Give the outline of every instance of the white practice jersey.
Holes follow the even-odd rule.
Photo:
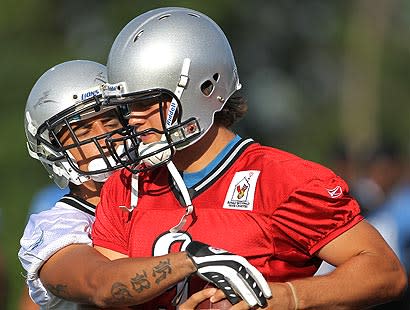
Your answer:
[[[42,309],[77,309],[77,304],[60,299],[53,295],[45,289],[39,277],[38,272],[45,261],[61,249],[71,244],[85,244],[92,245],[91,236],[91,229],[94,221],[95,207],[83,200],[71,195],[66,195],[56,203],[54,207],[48,210],[30,216],[28,223],[25,228],[23,236],[20,241],[21,247],[19,251],[18,256],[23,267],[27,273],[26,281],[29,289],[29,293],[34,302],[40,305]]]

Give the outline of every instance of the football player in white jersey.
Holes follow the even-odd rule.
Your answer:
[[[174,284],[195,273],[199,273],[195,260],[195,255],[188,256],[187,251],[156,257],[133,259],[125,258],[111,261],[91,246],[90,232],[94,219],[95,206],[98,204],[101,187],[112,172],[121,166],[112,157],[105,141],[107,137],[115,137],[126,131],[126,126],[116,108],[103,105],[102,91],[106,81],[106,67],[93,61],[75,60],[57,65],[46,71],[37,81],[31,91],[27,101],[24,117],[28,151],[32,158],[39,160],[55,183],[62,188],[69,187],[70,192],[57,202],[54,207],[40,213],[31,215],[20,243],[19,258],[28,275],[26,279],[31,298],[44,309],[80,309],[82,304],[92,304],[105,307],[124,306],[142,303],[156,296]],[[265,280],[258,274],[249,274],[260,282]],[[232,254],[231,262],[243,258]],[[244,287],[242,292],[245,296],[252,291]],[[249,267],[245,261],[242,266]]]

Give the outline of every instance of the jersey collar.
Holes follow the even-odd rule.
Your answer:
[[[79,197],[75,196],[71,194],[67,194],[62,197],[59,201],[69,205],[77,209],[93,216],[95,216],[95,210],[96,206]]]

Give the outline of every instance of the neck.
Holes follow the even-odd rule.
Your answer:
[[[100,193],[103,183],[98,183],[91,180],[86,182],[82,184],[77,186],[77,185],[70,184],[70,192],[71,194],[80,198],[96,206],[99,202],[100,198]]]
[[[234,133],[225,127],[219,126],[214,124],[205,135],[198,141],[192,145],[176,153],[173,160],[178,170],[188,172],[196,172],[201,170],[207,166],[223,149],[234,137]]]

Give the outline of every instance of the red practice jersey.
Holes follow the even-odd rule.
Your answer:
[[[138,174],[138,200],[135,208],[131,211],[131,173],[126,170],[119,171],[110,178],[104,186],[93,229],[93,244],[135,257],[157,256],[184,249],[191,240],[197,240],[243,256],[263,274],[268,281],[284,281],[311,276],[317,271],[320,261],[314,254],[326,244],[362,220],[358,203],[350,196],[348,187],[344,180],[325,167],[280,150],[263,146],[250,139],[245,139],[238,142],[232,150],[205,178],[189,189],[195,212],[189,216],[181,232],[172,233],[168,230],[177,224],[185,212],[180,193],[175,186],[166,167],[161,167],[149,172]],[[169,305],[175,291],[170,291],[161,298],[154,300],[146,309],[173,309]]]

